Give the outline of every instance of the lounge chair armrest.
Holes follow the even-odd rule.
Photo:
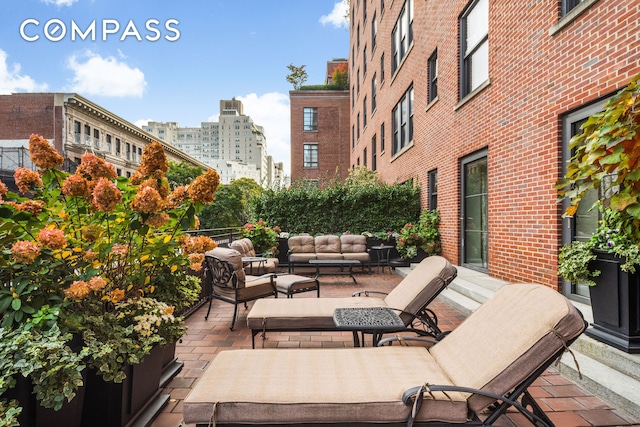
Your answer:
[[[382,346],[386,344],[391,343],[396,341],[400,342],[409,341],[417,341],[427,343],[435,344],[439,341],[421,337],[401,336],[394,336],[392,337],[388,337],[383,339],[379,341],[378,346]]]
[[[516,400],[511,399],[507,396],[496,394],[488,391],[467,387],[451,385],[441,385],[426,384],[410,388],[403,393],[402,398],[404,404],[413,408],[410,414],[410,418],[407,425],[413,425],[413,419],[419,410],[423,399],[424,393],[443,392],[446,397],[446,392],[456,392],[476,394],[489,397],[512,406],[524,415],[533,425],[544,427],[544,426],[551,427],[546,421],[528,409]]]
[[[361,296],[363,293],[364,295],[365,296],[369,296],[369,294],[375,294],[388,295],[388,293],[379,291],[363,290],[359,291],[357,291],[352,294],[352,297]]]
[[[274,273],[268,273],[260,276],[256,276],[251,279],[245,279],[245,282],[249,283],[250,282],[259,280],[267,278],[271,278],[272,282],[275,277],[276,279],[276,274]]]

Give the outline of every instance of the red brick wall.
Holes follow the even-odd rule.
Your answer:
[[[369,100],[373,73],[380,74],[380,55],[385,54],[385,80],[378,83],[377,110],[370,114],[368,127],[362,131],[351,159],[352,165],[384,121],[386,130],[386,150],[378,155],[378,172],[385,182],[403,181],[413,177],[422,187],[422,205],[427,208],[427,172],[438,168],[438,205],[442,218],[443,254],[455,263],[460,261],[460,159],[480,149],[488,149],[489,201],[489,274],[506,280],[534,282],[557,287],[557,255],[561,240],[561,214],[553,186],[561,172],[561,119],[563,114],[621,88],[640,70],[640,34],[635,26],[640,20],[640,8],[635,0],[600,0],[561,30],[552,35],[549,30],[559,21],[558,0],[542,0],[524,3],[505,0],[489,0],[489,86],[465,103],[459,106],[458,37],[458,17],[467,4],[467,0],[414,0],[413,45],[395,76],[391,74],[391,33],[405,1],[385,1],[385,11],[381,13],[379,1],[360,0],[351,2],[355,24],[351,30],[350,53],[356,44],[355,28],[360,24],[360,47],[350,59],[351,85],[356,85],[356,72],[360,67],[361,83],[350,120],[354,126],[365,95]],[[391,155],[391,111],[412,82],[415,93],[413,146],[394,159]],[[438,101],[427,107],[427,59],[437,47],[439,64]],[[378,23],[376,50],[371,52],[371,22],[375,12]],[[362,76],[364,44],[367,48],[367,74]],[[367,1],[367,23],[363,21],[361,4]]]
[[[349,143],[350,132],[349,125],[350,116],[349,97],[348,91],[290,91],[291,127],[291,182],[302,179],[321,180],[337,177],[344,179],[348,174],[350,154]],[[318,143],[318,169],[303,168],[303,143]],[[307,107],[316,107],[318,111],[318,132],[303,132],[303,109]]]
[[[0,95],[0,139],[28,139],[33,132],[56,142],[56,149],[62,153],[62,106],[55,106],[55,94],[49,93],[20,93],[9,95]]]

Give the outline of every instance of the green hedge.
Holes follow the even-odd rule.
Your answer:
[[[421,208],[419,187],[411,184],[377,185],[349,185],[337,184],[323,189],[298,186],[281,190],[266,190],[252,202],[251,215],[253,222],[262,219],[270,226],[279,226],[281,230],[292,234],[309,233],[314,235],[347,232],[359,234],[363,232],[398,231],[408,222],[417,222],[420,216]]]

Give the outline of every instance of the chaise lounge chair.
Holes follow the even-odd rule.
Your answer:
[[[415,268],[384,298],[371,296],[380,292],[360,291],[352,297],[333,298],[265,299],[256,301],[247,316],[247,323],[252,332],[252,344],[255,349],[255,336],[260,333],[264,334],[269,331],[285,331],[308,330],[331,331],[338,330],[335,325],[333,316],[336,308],[365,307],[387,307],[397,310],[406,328],[422,335],[429,335],[437,339],[442,338],[443,332],[437,327],[437,318],[433,312],[426,307],[456,277],[457,271],[446,259],[440,256],[432,256],[425,259]],[[354,346],[358,345],[357,333],[354,331]],[[412,327],[414,321],[420,324],[420,329]],[[378,338],[374,336],[374,341]]]
[[[579,311],[561,294],[543,285],[519,284],[505,286],[442,340],[429,347],[410,345],[345,349],[231,350],[220,352],[184,401],[184,422],[200,425],[410,425],[414,423],[421,425],[492,425],[512,406],[537,426],[554,426],[527,390],[536,378],[561,355],[587,327]]]

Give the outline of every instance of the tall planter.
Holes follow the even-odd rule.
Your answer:
[[[620,270],[621,259],[605,252],[596,251],[597,259],[591,263],[590,268],[600,270],[601,274],[593,279],[596,285],[589,288],[594,321],[591,328],[586,329],[584,334],[628,353],[640,353],[640,271],[631,274]]]
[[[96,427],[124,426],[133,424],[140,425],[147,425],[161,410],[169,399],[169,394],[162,394],[162,386],[168,381],[163,372],[169,367],[175,367],[175,358],[171,356],[171,348],[175,349],[175,346],[157,346],[138,364],[127,366],[126,379],[121,383],[106,382],[94,372],[89,372],[86,385],[86,396],[83,411],[83,425],[90,425]]]

